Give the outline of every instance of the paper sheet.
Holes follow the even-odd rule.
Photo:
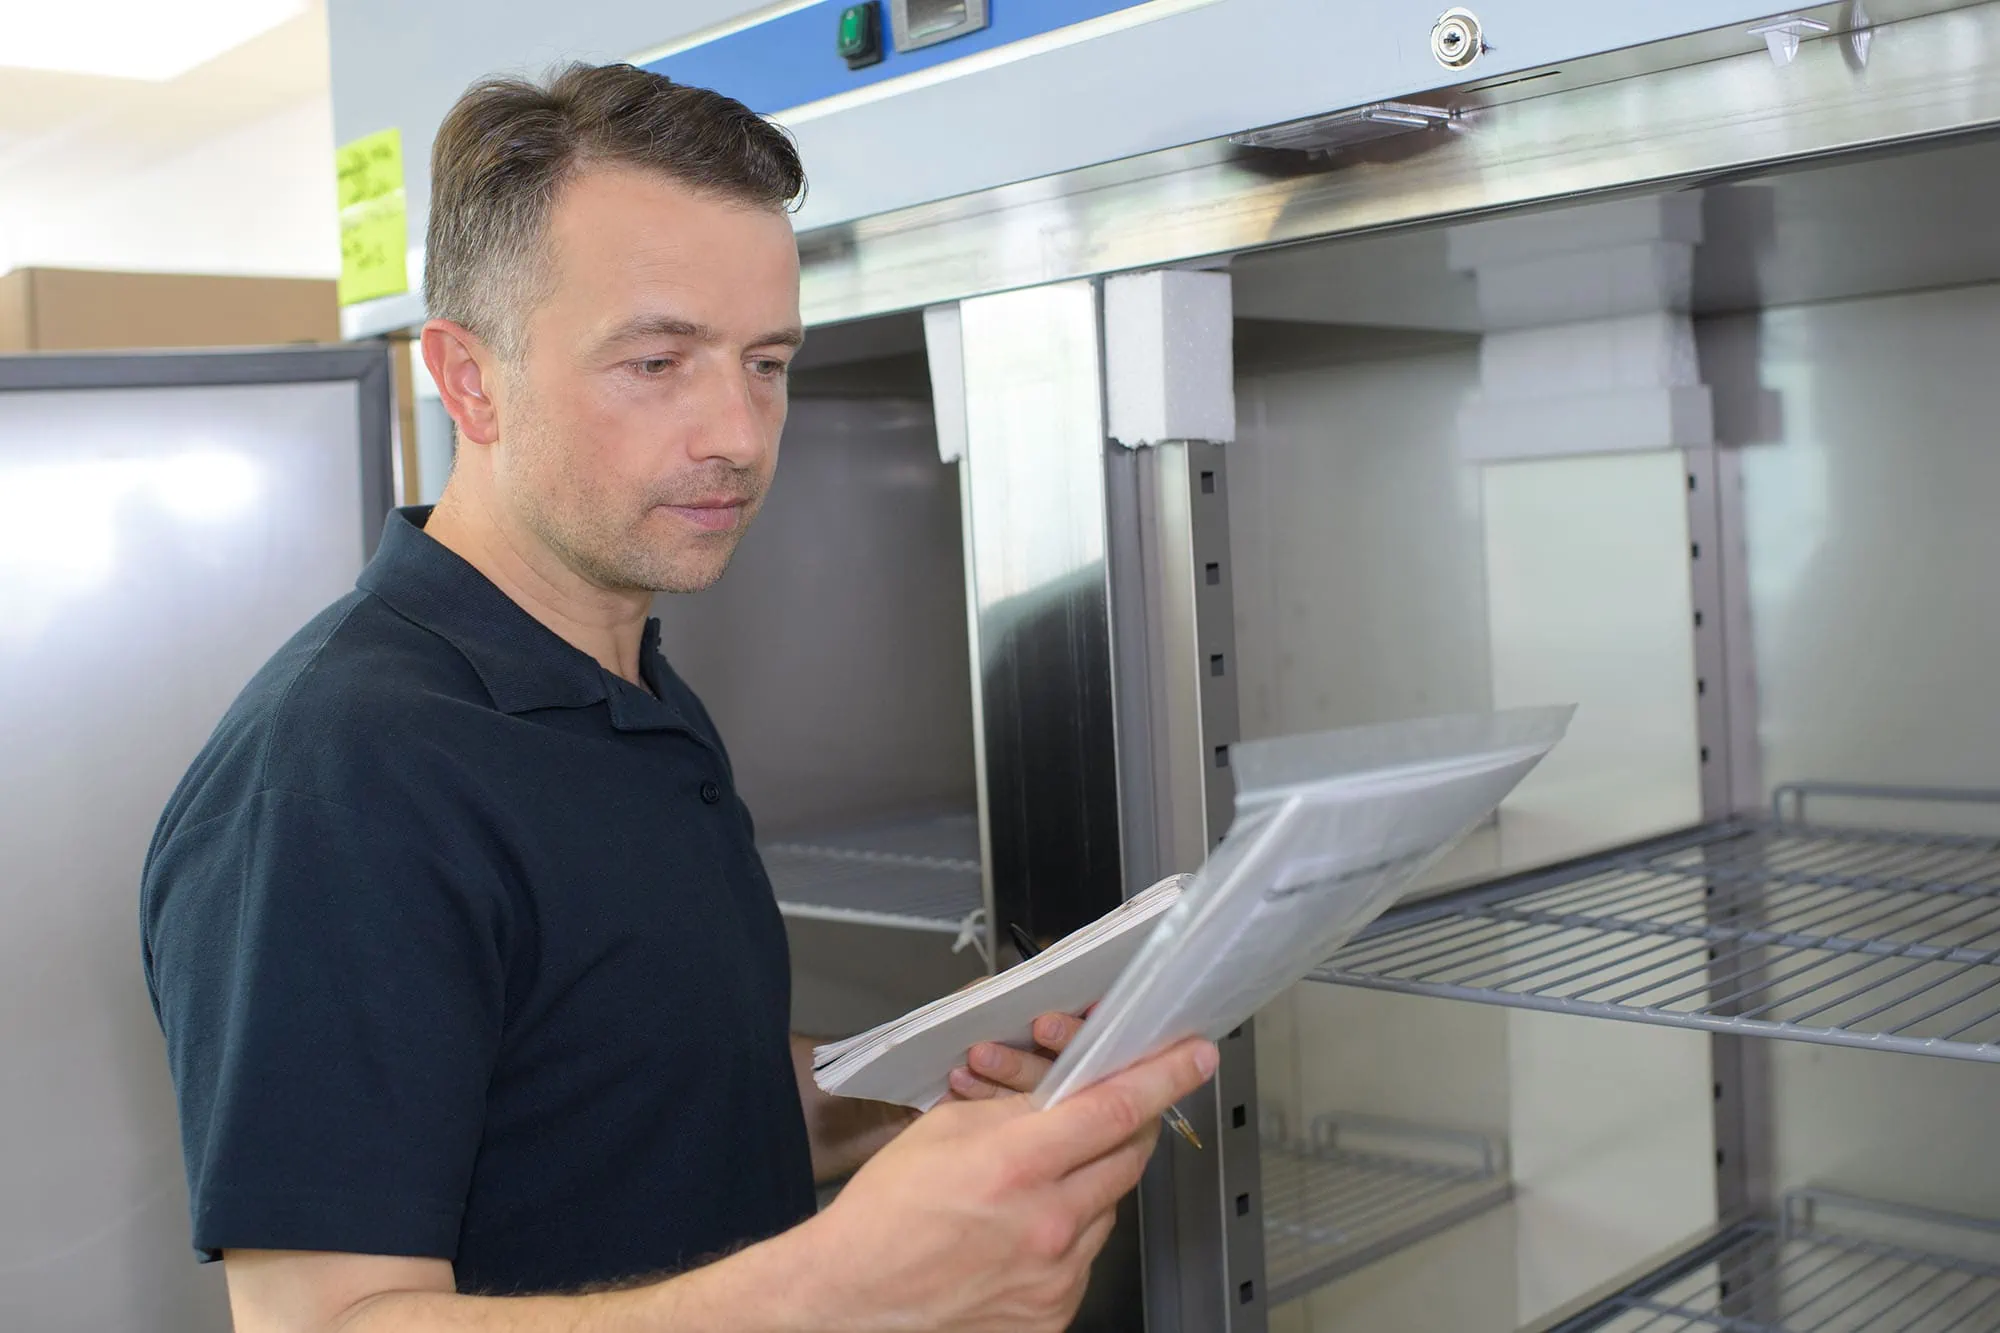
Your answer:
[[[1101,998],[1141,947],[1154,922],[1176,901],[1188,876],[1173,876],[1024,963],[857,1036],[815,1048],[815,1080],[823,1090],[836,1094],[928,1109],[946,1095],[949,1070],[963,1063],[969,1047],[981,1041],[997,1041],[1025,1050],[1034,1045],[1030,1026],[1037,1017],[1050,1012],[1078,1013]]]
[[[1240,783],[1236,819],[1225,839],[1149,937],[1035,1096],[1049,1106],[1180,1038],[1199,1034],[1217,1040],[1297,981],[1393,903],[1405,888],[1491,812],[1562,736],[1573,710],[1547,707],[1366,728],[1233,746],[1232,763]]]

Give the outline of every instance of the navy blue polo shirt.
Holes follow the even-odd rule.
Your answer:
[[[657,652],[657,622],[648,624],[641,660],[650,693],[618,678],[536,621],[473,568],[421,531],[426,510],[396,513],[355,591],[313,619],[246,686],[173,796],[149,852],[141,897],[145,967],[177,1091],[196,1245],[445,1257],[465,1292],[555,1291],[683,1269],[804,1220],[815,1208],[808,1144],[788,1043],[789,973],[785,932],[721,743],[703,707]]]

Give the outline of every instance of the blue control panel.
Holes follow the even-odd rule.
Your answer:
[[[853,69],[839,51],[841,16],[852,0],[817,0],[811,4],[653,61],[645,67],[681,83],[711,88],[738,99],[760,114],[771,114],[942,64],[1135,6],[1142,0],[988,0],[988,26],[932,45],[904,52],[895,51],[889,28],[888,4],[881,4],[881,60]]]

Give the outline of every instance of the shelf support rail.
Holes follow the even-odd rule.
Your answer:
[[[1140,891],[1167,873],[1196,869],[1231,821],[1235,794],[1228,749],[1239,737],[1228,511],[1227,445],[1234,437],[1232,292],[1228,273],[1190,269],[1131,273],[1102,282],[1107,446],[1103,457],[1116,688],[1120,822],[1127,894]],[[1175,1137],[1162,1142],[1141,1191],[1148,1333],[1264,1333],[1270,1299],[1264,1252],[1265,1201],[1258,1132],[1254,1036],[1248,1022],[1219,1042],[1223,1062],[1214,1081],[1181,1107],[1208,1148],[1198,1151]]]

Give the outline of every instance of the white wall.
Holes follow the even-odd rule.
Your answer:
[[[164,159],[135,165],[108,158],[101,163],[69,157],[56,168],[16,174],[0,192],[0,271],[27,265],[308,277],[337,277],[339,258],[330,98],[320,92]]]

